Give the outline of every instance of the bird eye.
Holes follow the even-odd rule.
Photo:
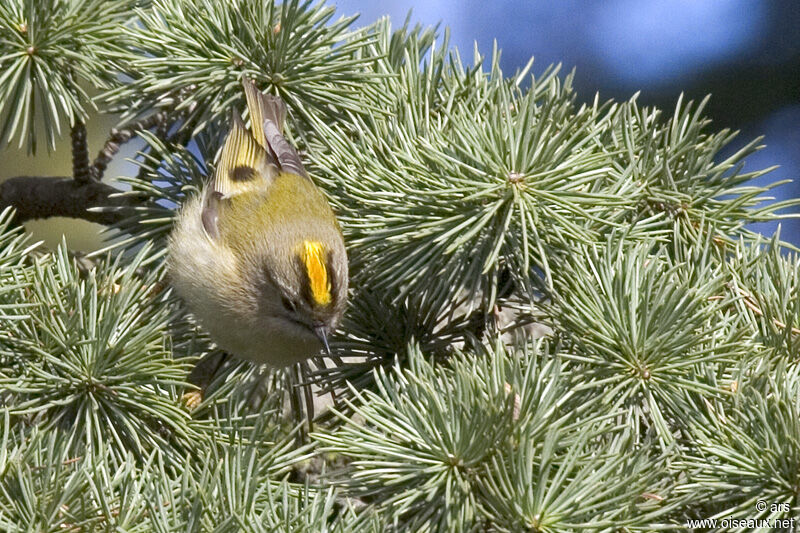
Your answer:
[[[286,310],[291,313],[297,312],[296,311],[296,306],[294,302],[288,298],[284,296],[281,297],[281,302],[285,310]]]

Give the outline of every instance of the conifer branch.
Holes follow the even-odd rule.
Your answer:
[[[754,500],[796,502],[800,461],[800,334],[800,261],[775,237],[767,247],[746,228],[800,202],[760,203],[771,187],[752,181],[770,169],[743,172],[746,158],[761,147],[758,138],[726,158],[720,155],[736,134],[711,130],[703,106],[682,99],[666,113],[631,100],[577,103],[571,76],[527,65],[510,77],[499,69],[499,49],[465,60],[436,31],[381,21],[358,30],[332,7],[310,0],[1,0],[0,13],[0,140],[50,146],[72,124],[72,177],[18,176],[0,185],[0,354],[0,530],[239,530],[245,523],[266,531],[647,531],[682,528],[690,518],[754,517]],[[317,417],[309,446],[296,446],[299,429],[286,411],[290,374],[231,357],[204,381],[202,402],[189,412],[181,399],[203,369],[188,373],[198,360],[217,361],[218,348],[165,285],[166,245],[179,206],[204,188],[226,133],[231,109],[244,110],[243,75],[285,100],[290,112],[286,133],[301,151],[314,182],[331,201],[348,245],[352,295],[329,365],[309,376],[320,391],[336,393],[335,408]],[[82,258],[61,245],[55,252],[36,248],[17,222],[59,215],[112,225],[118,236],[105,248]],[[124,117],[92,162],[87,151],[85,123],[100,101]],[[136,176],[119,177],[120,189],[101,181],[113,156],[136,135],[145,142]],[[532,320],[549,329],[545,339],[521,326]],[[797,509],[786,504],[770,516],[785,519]]]
[[[744,305],[756,315],[760,317],[764,317],[764,313],[754,300],[753,296],[743,289],[737,288],[737,292],[741,295]],[[772,321],[778,328],[786,330],[788,327],[793,335],[800,335],[800,328],[793,327],[789,326],[773,316]]]

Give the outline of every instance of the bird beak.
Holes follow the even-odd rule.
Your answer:
[[[314,327],[314,331],[316,335],[323,345],[324,351],[326,355],[331,355],[331,353],[327,337],[328,333],[328,328],[323,325],[319,325]]]

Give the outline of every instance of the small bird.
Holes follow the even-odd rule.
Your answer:
[[[212,179],[201,194],[187,200],[178,215],[168,246],[168,269],[171,282],[190,310],[220,348],[235,356],[275,367],[284,367],[325,352],[329,354],[328,336],[338,325],[346,307],[348,283],[348,263],[341,230],[329,203],[307,174],[298,154],[281,133],[287,109],[279,97],[261,93],[249,79],[243,82],[252,131],[248,131],[237,112],[233,114],[232,123]]]

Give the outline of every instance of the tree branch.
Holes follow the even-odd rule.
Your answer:
[[[89,182],[90,176],[88,152],[87,135],[85,124],[80,120],[77,119],[71,130],[72,151],[73,173],[73,177],[79,184],[85,184]]]
[[[89,170],[92,179],[99,181],[101,180],[109,163],[119,150],[122,144],[126,143],[140,131],[149,129],[155,127],[160,130],[164,130],[167,124],[168,115],[164,112],[157,112],[143,119],[138,120],[120,129],[114,128],[110,131],[109,136],[100,152],[98,154]]]
[[[73,126],[71,132],[73,163],[73,177],[20,176],[8,179],[0,185],[0,210],[10,206],[15,208],[15,220],[19,223],[34,219],[44,219],[55,216],[60,216],[81,219],[106,225],[112,225],[130,216],[130,209],[116,209],[100,212],[89,211],[91,208],[106,207],[116,208],[131,207],[140,201],[135,196],[121,195],[122,191],[100,181],[110,161],[118,151],[121,144],[128,142],[139,131],[157,127],[160,133],[166,134],[168,127],[168,115],[163,111],[132,123],[124,128],[112,129],[102,149],[93,163],[89,165],[86,137],[86,129],[83,122],[77,121]]]
[[[114,224],[131,215],[128,209],[99,212],[90,212],[89,208],[100,207],[131,207],[135,201],[131,196],[113,196],[123,192],[102,182],[91,181],[80,183],[70,177],[19,176],[7,180],[0,185],[0,210],[10,206],[14,207],[16,211],[15,220],[20,223],[32,219],[40,219],[56,216],[76,218],[107,225]]]

